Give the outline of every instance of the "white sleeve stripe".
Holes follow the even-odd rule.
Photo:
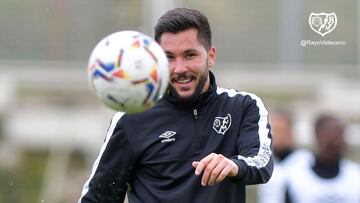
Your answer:
[[[82,198],[83,198],[88,191],[89,189],[89,184],[95,173],[97,169],[101,158],[112,135],[117,124],[120,119],[124,114],[123,112],[117,112],[112,119],[109,129],[107,133],[105,141],[101,148],[100,152],[98,156],[93,165],[91,174],[89,178],[85,183],[83,187],[82,193],[78,203],[80,203]]]
[[[222,88],[218,88],[217,91],[218,94],[225,92],[231,97],[235,96],[235,95],[239,94],[244,95],[242,96],[248,95],[257,102],[256,103],[256,104],[259,109],[259,114],[260,118],[258,122],[258,132],[260,144],[259,150],[256,156],[252,157],[246,157],[239,155],[236,157],[240,160],[243,160],[248,166],[252,166],[257,168],[261,168],[265,167],[268,163],[271,157],[272,152],[271,149],[271,140],[268,136],[269,130],[267,127],[268,123],[268,112],[265,107],[261,99],[255,95],[250,93],[244,92],[238,92],[235,90],[230,90]]]

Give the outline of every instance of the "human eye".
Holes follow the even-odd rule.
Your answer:
[[[174,60],[175,57],[171,54],[166,54],[166,56],[169,61]]]
[[[192,53],[186,53],[185,56],[186,59],[191,59],[195,57],[196,55],[197,54],[190,52]]]

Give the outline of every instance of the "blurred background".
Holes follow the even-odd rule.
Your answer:
[[[107,35],[116,31],[132,29],[140,31],[152,36],[155,23],[159,16],[171,8],[180,7],[196,8],[208,16],[213,30],[213,43],[216,47],[218,55],[216,64],[213,68],[220,86],[251,92],[261,96],[268,109],[286,109],[294,115],[296,141],[299,146],[311,148],[313,144],[313,120],[320,112],[331,112],[345,119],[347,123],[346,139],[349,145],[348,157],[360,162],[360,67],[359,63],[360,49],[360,0],[339,1],[335,0],[297,1],[278,0],[274,1],[227,0],[221,1],[191,0],[89,0],[85,1],[75,0],[0,0],[0,203],[37,202],[63,203],[76,202],[81,192],[82,186],[90,174],[92,164],[96,157],[103,142],[111,117],[115,112],[102,105],[90,91],[87,80],[86,66],[89,55],[97,42]],[[308,19],[312,12],[336,13],[338,26],[331,32],[323,37],[310,28]],[[340,41],[343,45],[301,46],[302,40],[321,41]],[[257,189],[253,185],[249,191],[249,202],[256,202],[256,196],[251,192]]]

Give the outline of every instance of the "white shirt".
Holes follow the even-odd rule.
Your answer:
[[[318,176],[312,169],[313,161],[309,164],[301,167],[294,167],[289,170],[287,174],[287,183],[289,188],[289,192],[294,203],[360,203],[360,165],[349,160],[344,159],[340,161],[340,168],[339,173],[336,177],[327,179]]]
[[[302,150],[297,150],[293,152],[281,162],[275,160],[274,164],[274,168],[272,176],[268,183],[259,185],[258,190],[258,203],[281,203],[285,202],[286,181],[287,173],[291,168],[299,168],[305,166],[303,165],[308,165],[312,158],[311,152],[301,149]]]

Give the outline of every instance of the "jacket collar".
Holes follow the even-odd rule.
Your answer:
[[[209,101],[216,92],[216,88],[217,88],[216,82],[214,74],[210,71],[209,72],[210,86],[208,90],[205,92],[196,97],[191,100],[185,102],[185,101],[180,100],[177,98],[168,90],[166,95],[165,96],[166,100],[176,105],[181,108],[192,109],[196,108],[200,108],[209,102]]]

